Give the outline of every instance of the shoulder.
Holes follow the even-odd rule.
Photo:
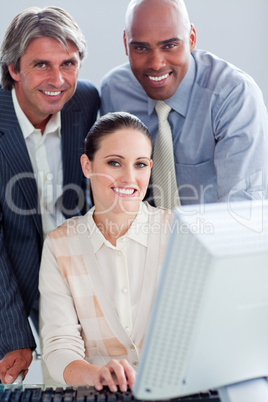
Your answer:
[[[77,87],[74,95],[75,99],[80,99],[83,103],[83,101],[88,100],[92,101],[99,102],[99,94],[97,89],[90,81],[84,80],[78,80],[77,85]]]
[[[113,91],[122,91],[131,93],[135,93],[139,92],[141,93],[145,93],[142,87],[138,81],[133,74],[129,62],[119,66],[113,69],[105,75],[101,82],[101,94],[108,90]]]
[[[149,217],[149,221],[150,223],[157,222],[164,225],[168,225],[172,222],[174,215],[173,211],[163,208],[158,207],[154,207],[147,202],[146,200],[144,203],[143,201],[143,207]]]
[[[0,85],[0,101],[5,100],[3,101],[10,100],[11,103],[12,101],[11,91],[7,90],[4,90]]]
[[[17,118],[16,116],[12,98],[11,91],[0,88],[0,129],[8,128],[16,126],[17,128],[18,124]]]
[[[61,240],[65,239],[66,241],[85,233],[86,233],[88,227],[87,222],[87,215],[83,215],[85,216],[78,216],[68,219],[67,219],[60,225],[55,229],[48,234],[47,239],[49,239],[53,241]]]
[[[230,93],[234,88],[241,87],[241,89],[247,89],[250,91],[259,91],[259,89],[252,77],[245,72],[229,62],[224,60],[209,52],[204,50],[197,49],[191,53],[195,62],[196,70],[196,84],[217,93]]]
[[[84,93],[86,94],[91,93],[97,95],[95,94],[99,94],[98,93],[97,89],[90,81],[81,79],[77,81],[77,86],[75,94],[80,94]]]
[[[86,80],[78,80],[77,85],[76,91],[75,92],[71,99],[68,101],[64,107],[63,111],[68,111],[72,109],[77,109],[75,110],[84,109],[90,107],[99,108],[100,103],[100,99],[98,91],[96,87],[90,82]]]
[[[103,79],[101,83],[101,114],[121,110],[125,110],[139,116],[140,110],[147,110],[148,97],[140,84],[133,74],[130,67],[129,62],[110,71]]]
[[[128,79],[135,79],[135,78],[131,70],[130,65],[129,63],[125,63],[114,68],[107,73],[103,78],[101,82],[101,88],[104,86],[108,85],[119,80],[123,82],[124,82]]]

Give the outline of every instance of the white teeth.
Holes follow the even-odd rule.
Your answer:
[[[135,190],[133,189],[116,188],[115,188],[113,188],[115,192],[117,192],[121,194],[129,195],[133,194]]]
[[[159,77],[148,76],[150,80],[156,81],[160,81],[167,78],[169,75],[169,73],[168,73],[164,75]]]
[[[62,92],[60,91],[55,92],[47,91],[41,91],[45,94],[51,96],[56,96],[60,94]]]

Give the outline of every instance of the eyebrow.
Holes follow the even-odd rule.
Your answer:
[[[46,64],[51,64],[51,62],[52,61],[41,58],[37,58],[39,59],[34,59],[30,62],[33,64],[45,63]],[[68,62],[76,63],[78,62],[76,58],[72,57],[68,58],[67,58],[62,61],[61,64]]]
[[[47,63],[48,61],[44,59],[35,59],[31,60],[31,63],[34,64],[43,63]]]
[[[175,37],[165,40],[157,42],[158,47],[159,46],[167,44],[171,42],[180,41],[182,40],[177,37]],[[132,41],[131,40],[130,45],[148,46],[150,46],[150,44],[149,42],[137,41]]]
[[[114,154],[109,155],[105,156],[104,160],[105,159],[112,157],[117,157],[123,159],[124,159],[126,158],[120,155]],[[146,156],[140,156],[142,157],[138,157],[137,160],[143,159],[147,159],[149,160],[152,159]]]
[[[120,155],[116,154],[113,154],[105,156],[105,158],[114,157],[118,157],[124,159],[124,157]]]
[[[145,159],[149,160],[152,158],[144,156],[142,157],[137,158],[137,160]]]

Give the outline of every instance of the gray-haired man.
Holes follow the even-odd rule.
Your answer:
[[[8,27],[2,44],[0,57],[1,69],[0,109],[0,280],[1,286],[0,301],[0,380],[4,383],[11,383],[21,371],[26,374],[32,359],[32,350],[36,345],[28,321],[30,314],[34,323],[38,328],[37,309],[33,310],[38,300],[38,276],[43,240],[47,233],[68,217],[84,212],[87,207],[85,192],[85,185],[79,159],[85,136],[96,119],[99,103],[99,95],[94,86],[86,81],[78,81],[79,68],[86,52],[86,44],[85,39],[78,25],[68,13],[57,7],[47,7],[43,9],[34,7],[25,10],[15,17]]]

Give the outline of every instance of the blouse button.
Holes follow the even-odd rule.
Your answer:
[[[121,289],[121,293],[123,294],[127,294],[128,292],[127,288],[125,287]]]

